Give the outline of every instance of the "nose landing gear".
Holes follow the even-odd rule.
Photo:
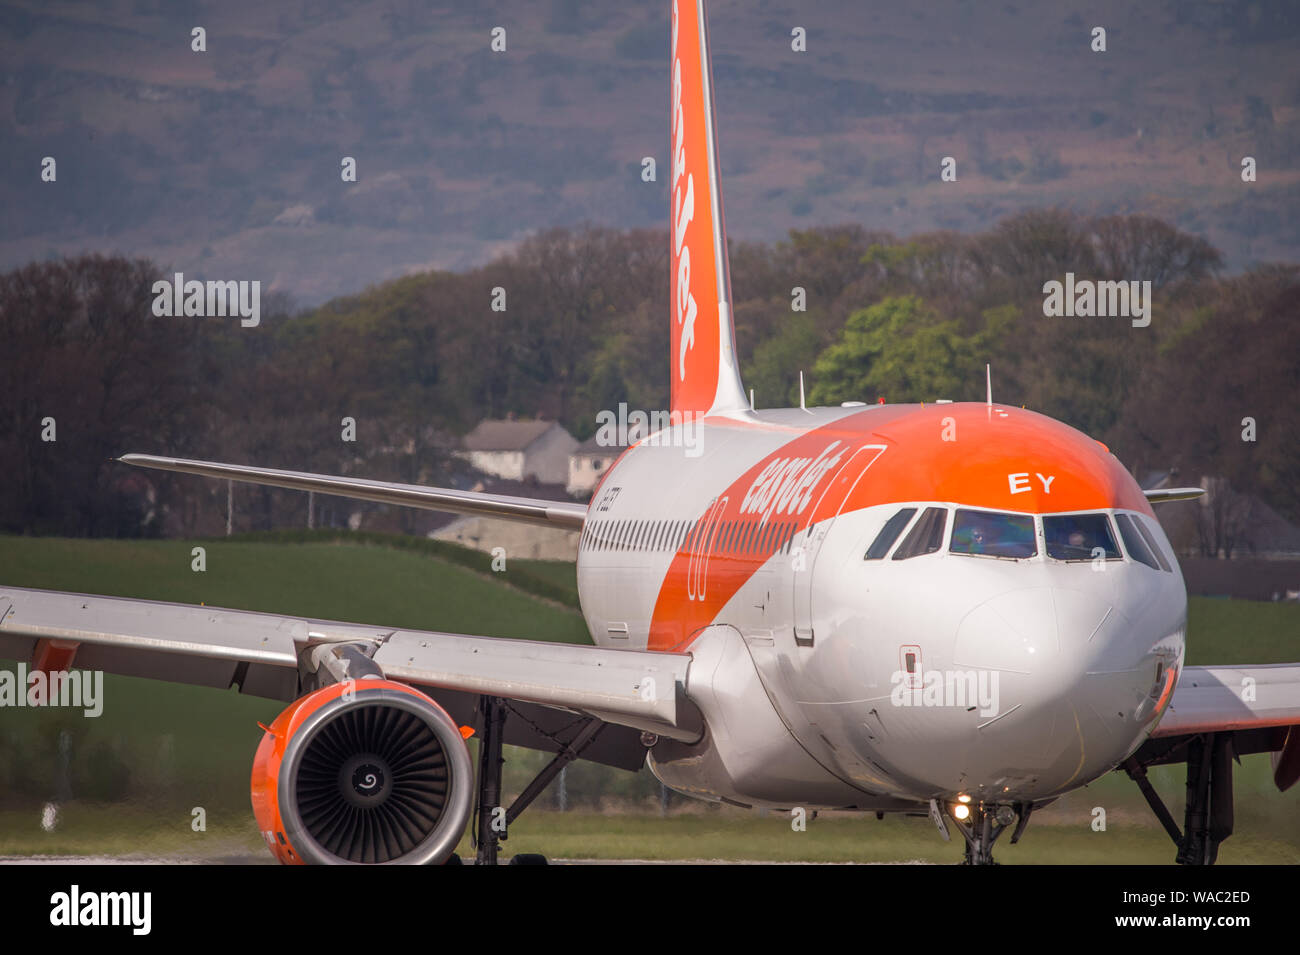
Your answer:
[[[1028,802],[1002,805],[981,803],[959,803],[948,808],[948,814],[966,842],[963,865],[995,865],[992,850],[994,843],[1005,830],[1014,824],[1015,828],[1011,838],[1011,844],[1018,842],[1027,824],[1032,807]],[[965,809],[964,818],[959,818]]]

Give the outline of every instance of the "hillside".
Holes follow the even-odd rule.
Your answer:
[[[529,232],[586,221],[623,228],[666,224],[668,4],[631,5],[579,0],[474,4],[276,3],[169,4],[147,0],[57,5],[20,0],[0,10],[0,201],[6,209],[0,268],[89,249],[143,256],[207,278],[248,278],[312,304],[420,269],[476,267]],[[1148,212],[1211,240],[1234,268],[1265,260],[1294,260],[1300,248],[1300,96],[1293,56],[1300,21],[1291,5],[1232,2],[1096,3],[1072,11],[1053,4],[973,4],[959,0],[866,7],[852,2],[746,4],[733,0],[710,4],[728,221],[733,238],[771,241],[795,227],[852,222],[905,235],[941,227],[974,232],[1025,208],[1064,203],[1086,214]],[[1260,161],[1259,182],[1242,185],[1239,159],[1249,153]],[[43,156],[58,159],[57,184],[36,185]],[[958,181],[941,185],[937,170],[944,155],[958,160]],[[341,182],[341,157],[357,158],[358,181]],[[644,156],[659,160],[657,183],[639,179]],[[1107,28],[1107,52],[1089,50],[1094,25]],[[488,50],[491,29],[506,28],[506,52]],[[191,51],[190,30],[206,28],[207,52]],[[790,49],[795,26],[807,30],[807,53]]]

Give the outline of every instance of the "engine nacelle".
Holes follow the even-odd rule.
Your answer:
[[[450,856],[464,831],[472,805],[473,771],[466,744],[457,725],[438,704],[414,688],[383,679],[364,679],[329,685],[296,700],[278,716],[263,737],[253,763],[250,795],[257,823],[274,855],[285,864],[440,863]]]

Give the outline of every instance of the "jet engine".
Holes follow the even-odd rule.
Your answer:
[[[285,864],[439,864],[450,856],[465,830],[473,795],[473,772],[468,750],[458,726],[436,702],[412,687],[382,679],[360,679],[327,685],[292,702],[266,730],[255,756],[251,780],[251,798],[257,823],[273,854]]]

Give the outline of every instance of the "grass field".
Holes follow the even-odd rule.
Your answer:
[[[1189,598],[1189,618],[1186,661],[1188,665],[1218,665],[1230,663],[1268,664],[1300,661],[1300,605],[1292,603],[1269,603],[1193,596]]]
[[[282,544],[218,540],[205,540],[206,572],[191,571],[191,541],[133,541],[0,537],[0,581],[11,585],[193,603],[394,626],[568,642],[591,642],[580,616],[570,609],[553,606],[512,585],[512,575],[548,562],[511,560],[502,574],[478,573],[462,565],[413,551],[373,546],[353,547],[334,542]],[[568,565],[544,571],[559,581]]]
[[[261,844],[248,807],[247,779],[262,723],[275,717],[280,704],[222,691],[106,676],[104,716],[91,721],[68,711],[6,710],[0,720],[0,854],[131,854],[261,858]],[[503,575],[475,569],[477,557],[413,549],[347,545],[316,538],[294,543],[235,540],[206,541],[207,572],[191,571],[190,543],[171,541],[89,541],[0,537],[0,580],[6,584],[180,601],[417,628],[577,642],[588,640],[581,617],[565,605],[574,578],[572,565],[513,560]],[[943,843],[927,819],[822,816],[795,833],[788,818],[675,799],[665,819],[659,817],[657,784],[647,773],[633,774],[579,762],[567,774],[571,811],[559,814],[549,792],[514,826],[507,850],[576,858],[743,859],[790,861],[956,861],[960,846]],[[1112,774],[1040,812],[1019,845],[999,844],[998,860],[1008,863],[1170,863],[1174,850],[1128,778]],[[1264,663],[1300,660],[1300,607],[1193,598],[1189,610],[1189,663]],[[1275,792],[1267,756],[1251,756],[1236,769],[1236,832],[1221,849],[1222,862],[1300,863],[1300,827],[1296,793]],[[546,759],[541,753],[510,750],[505,789],[516,793]],[[1183,772],[1176,766],[1154,768],[1150,776],[1176,816],[1181,818]],[[40,827],[41,808],[62,791],[58,824],[48,833]],[[207,812],[206,832],[190,828],[195,806]],[[1093,809],[1106,809],[1107,830],[1092,830]],[[59,770],[61,744],[68,769]]]
[[[795,831],[786,815],[775,812],[762,815],[728,807],[707,806],[662,817],[652,812],[585,812],[532,809],[515,825],[502,849],[503,858],[518,853],[541,853],[552,859],[610,859],[953,864],[961,858],[960,837],[952,832],[953,842],[944,842],[928,819],[837,814],[810,819],[803,831]],[[208,815],[206,832],[194,832],[188,810],[164,814],[135,807],[71,805],[62,807],[58,827],[44,833],[28,812],[0,811],[0,857],[19,855],[102,855],[271,863],[249,811]],[[1019,845],[1002,839],[994,855],[1001,864],[1156,865],[1172,863],[1175,849],[1163,832],[1131,814],[1121,814],[1103,831],[1093,831],[1087,814],[1045,816],[1034,821]],[[1300,846],[1240,824],[1237,832],[1220,848],[1219,864],[1300,864]],[[463,858],[473,858],[468,836],[458,846]]]

